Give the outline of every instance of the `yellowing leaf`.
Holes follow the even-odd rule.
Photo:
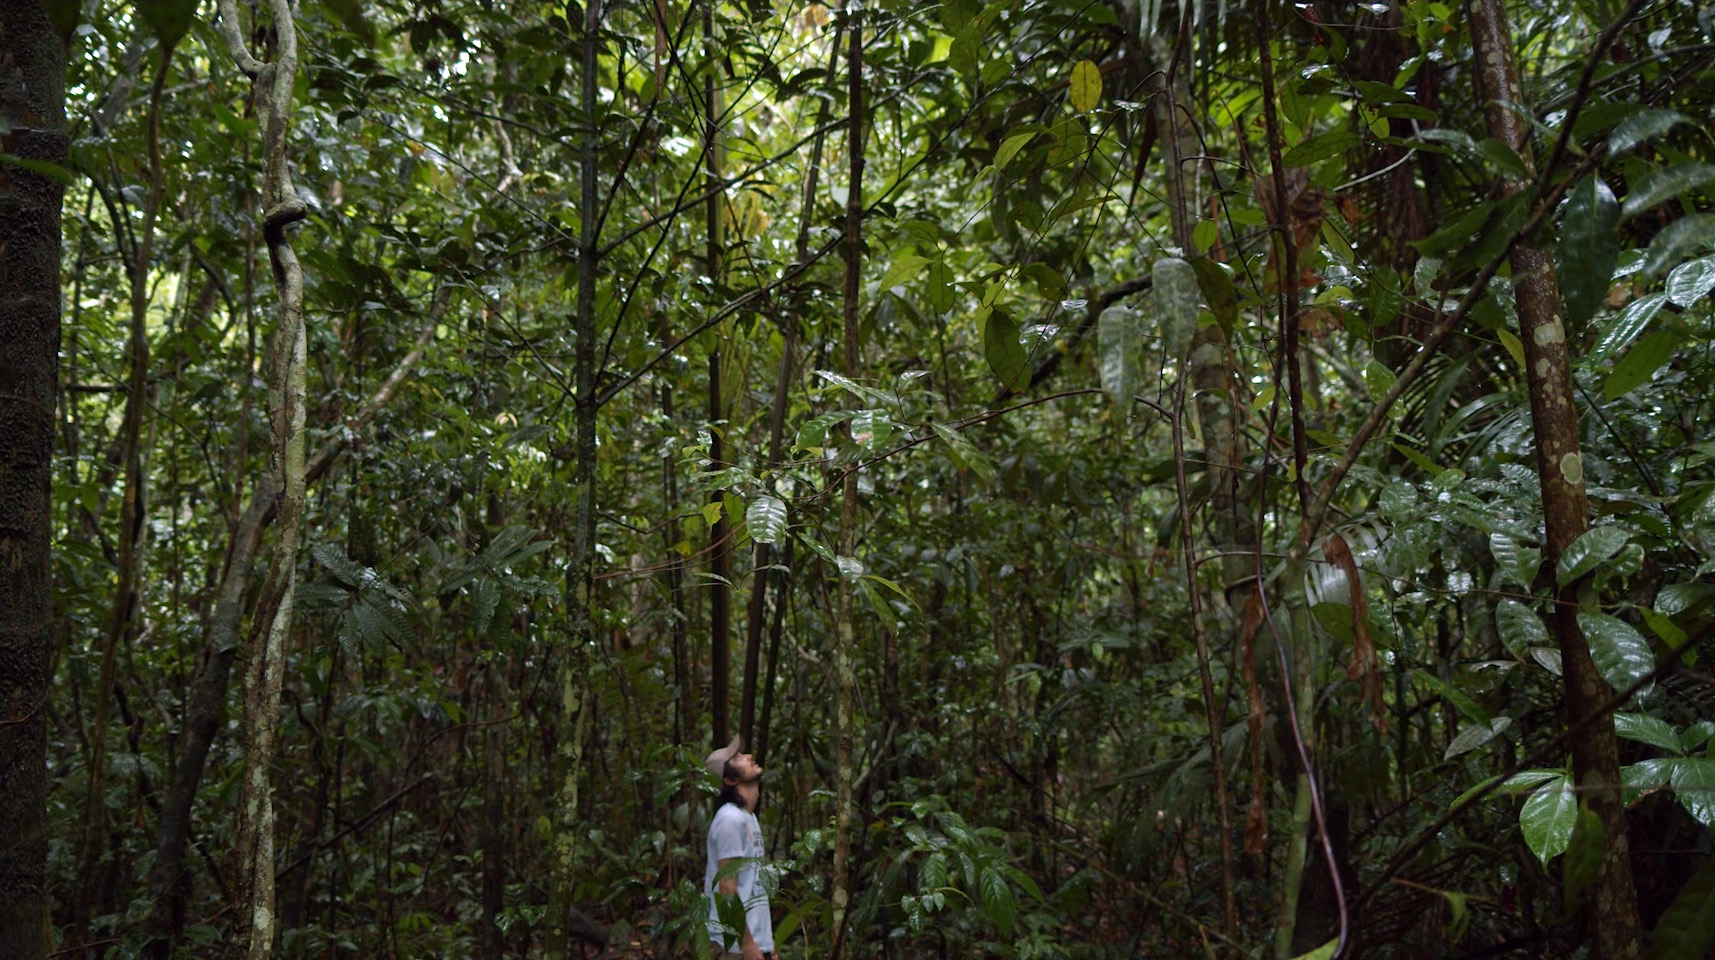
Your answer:
[[[1095,107],[1100,99],[1102,91],[1102,80],[1099,68],[1094,62],[1086,59],[1078,62],[1073,68],[1070,83],[1070,99],[1073,109],[1080,113],[1089,111]]]

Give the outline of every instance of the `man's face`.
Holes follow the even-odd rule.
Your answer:
[[[752,755],[745,753],[733,757],[730,764],[734,772],[738,774],[737,781],[741,783],[753,783],[759,781],[763,773],[761,766],[757,763]]]

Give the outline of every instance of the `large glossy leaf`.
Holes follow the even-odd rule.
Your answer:
[[[1616,712],[1614,716],[1615,733],[1620,737],[1652,745],[1674,754],[1680,754],[1682,749],[1679,738],[1670,725],[1659,718],[1645,714]]]
[[[1575,186],[1567,200],[1562,226],[1558,269],[1566,328],[1576,331],[1596,312],[1607,295],[1619,249],[1618,227],[1619,205],[1612,191],[1599,176],[1592,174]]]
[[[1589,355],[1592,361],[1601,362],[1623,349],[1642,332],[1667,301],[1666,293],[1653,293],[1632,301],[1606,325],[1601,337]]]
[[[745,516],[747,529],[754,541],[761,543],[778,543],[785,534],[787,522],[787,509],[785,503],[777,498],[767,495],[760,495],[747,506]]]
[[[1609,139],[1608,148],[1611,156],[1617,156],[1629,151],[1638,145],[1661,135],[1679,123],[1686,122],[1686,117],[1677,111],[1665,109],[1651,109],[1638,111],[1622,119],[1615,127]]]
[[[1623,205],[1623,217],[1629,218],[1651,209],[1663,202],[1698,188],[1715,180],[1715,165],[1697,162],[1688,162],[1657,170],[1647,176],[1630,192]]]
[[[1542,785],[1524,803],[1519,817],[1522,834],[1527,845],[1543,864],[1567,849],[1577,817],[1577,805],[1575,793],[1569,778],[1562,774]]]
[[[1177,258],[1163,258],[1156,261],[1152,271],[1153,287],[1162,341],[1167,355],[1171,360],[1182,360],[1186,357],[1196,327],[1199,302],[1199,285],[1195,270],[1184,260]]]
[[[1614,367],[1603,383],[1603,393],[1609,399],[1615,399],[1648,382],[1662,366],[1671,360],[1682,341],[1680,335],[1673,331],[1662,330],[1650,333],[1639,340]]]
[[[1715,760],[1704,757],[1689,757],[1674,760],[1670,775],[1670,782],[1680,802],[1692,816],[1707,827],[1715,828]]]
[[[1022,391],[1029,386],[1032,370],[1028,355],[1020,342],[1018,325],[1003,311],[993,310],[983,325],[984,355],[990,369],[1005,387],[1014,391]]]
[[[1681,264],[1670,273],[1666,285],[1666,292],[1669,300],[1680,307],[1688,307],[1708,294],[1715,286],[1715,258],[1706,257]]]
[[[1564,586],[1581,577],[1619,551],[1629,539],[1629,534],[1619,527],[1603,526],[1589,529],[1570,545],[1562,555],[1557,565],[1556,574],[1558,584]]]
[[[1522,659],[1531,647],[1547,645],[1550,641],[1547,627],[1533,610],[1520,602],[1510,599],[1502,599],[1497,603],[1495,612],[1497,629],[1502,642],[1513,655]]]
[[[1508,717],[1498,717],[1488,724],[1473,723],[1464,725],[1444,753],[1444,760],[1475,750],[1488,743],[1511,726],[1512,720]]]
[[[1715,213],[1701,213],[1681,217],[1659,231],[1651,241],[1641,269],[1648,275],[1654,276],[1672,267],[1685,257],[1698,250],[1715,247]]]
[[[1706,858],[1697,873],[1683,886],[1651,932],[1646,960],[1698,960],[1706,955],[1715,940],[1715,858]]]
[[[1649,675],[1654,667],[1653,654],[1648,643],[1636,629],[1619,619],[1608,615],[1586,611],[1578,613],[1578,622],[1587,639],[1592,657],[1600,673],[1617,692],[1628,689]]]
[[[1141,336],[1140,323],[1135,313],[1128,308],[1115,306],[1103,310],[1098,320],[1098,350],[1100,358],[1100,377],[1102,386],[1114,403],[1128,410],[1141,382],[1138,359],[1141,351]]]
[[[1541,561],[1540,551],[1533,548],[1520,547],[1513,538],[1502,532],[1491,532],[1489,538],[1491,554],[1503,578],[1528,590],[1535,577]]]

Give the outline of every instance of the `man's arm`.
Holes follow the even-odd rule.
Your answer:
[[[762,953],[755,942],[748,925],[748,912],[747,905],[741,903],[743,922],[741,945],[741,957],[745,960],[761,960]],[[723,895],[737,897],[738,893],[736,870],[717,882],[717,892]],[[717,861],[718,868],[724,870],[744,858],[725,858]]]

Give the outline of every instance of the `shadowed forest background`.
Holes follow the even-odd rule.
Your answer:
[[[739,731],[766,770],[762,804],[781,958],[1579,957],[1690,960],[1715,955],[1715,111],[1715,7],[1692,0],[1280,2],[1233,0],[738,0],[2,0],[0,7],[0,530],[0,958],[703,957],[703,842],[716,788],[701,757]]]

